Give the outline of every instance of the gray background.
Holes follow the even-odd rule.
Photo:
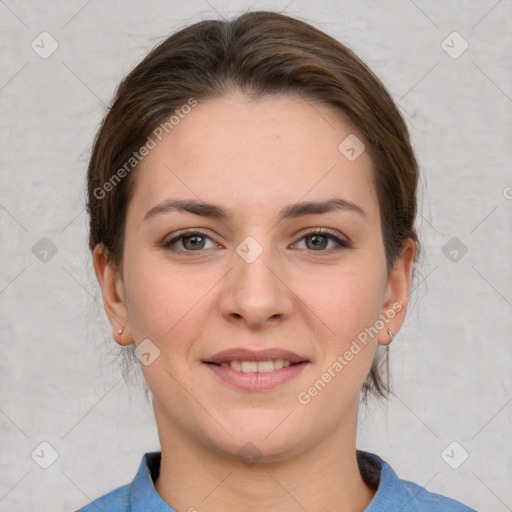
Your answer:
[[[512,120],[511,1],[300,1],[189,0],[185,2],[153,1],[0,1],[0,142],[1,195],[0,218],[2,263],[0,267],[1,346],[0,369],[0,511],[72,511],[133,478],[144,452],[159,449],[153,414],[137,384],[129,386],[123,381],[117,347],[110,336],[88,252],[84,198],[84,176],[93,138],[119,81],[155,44],[184,25],[207,18],[233,15],[249,9],[281,10],[308,20],[348,45],[374,69],[388,87],[409,124],[422,175],[419,227],[425,250],[406,323],[390,348],[395,397],[388,401],[372,401],[360,414],[358,447],[378,453],[404,478],[462,501],[481,511],[512,511],[512,383],[511,314]],[[51,43],[44,31],[57,41],[58,49],[45,59],[30,46],[34,40],[39,53],[51,49]],[[460,56],[464,41],[449,35],[456,30],[470,46]],[[39,466],[51,462],[52,448],[59,456],[47,470]]]

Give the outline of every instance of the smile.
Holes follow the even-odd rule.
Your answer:
[[[257,351],[243,347],[234,347],[206,357],[202,362],[213,374],[226,384],[233,386],[244,391],[260,391],[272,389],[289,381],[300,374],[303,369],[310,364],[309,359],[302,355],[283,349],[275,347]]]
[[[247,373],[268,373],[280,369],[284,367],[288,367],[295,363],[286,360],[278,359],[277,360],[255,361],[245,361],[235,360],[228,362],[222,362],[218,365],[224,368],[232,367],[235,370]]]
[[[209,363],[203,362],[204,366],[214,374],[215,378],[230,386],[246,392],[254,392],[271,390],[283,385],[298,376],[310,363],[307,361],[293,363],[283,360],[247,361],[234,360],[229,362],[214,363],[210,362]]]

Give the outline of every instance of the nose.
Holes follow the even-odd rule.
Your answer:
[[[230,322],[236,322],[245,323],[247,328],[254,330],[261,330],[270,325],[274,325],[279,321],[290,317],[293,307],[293,293],[283,265],[280,265],[277,256],[272,254],[261,246],[262,252],[254,259],[245,255],[243,249],[255,250],[253,245],[239,247],[239,252],[234,252],[232,260],[233,267],[224,280],[220,303],[220,309],[223,316]]]

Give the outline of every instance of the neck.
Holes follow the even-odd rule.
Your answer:
[[[376,493],[362,479],[357,463],[355,442],[356,436],[357,408],[349,425],[345,425],[294,456],[276,461],[261,461],[249,466],[241,462],[236,456],[223,454],[197,442],[159,416],[155,406],[162,451],[161,468],[155,487],[162,499],[178,512],[199,510],[203,512],[228,512],[242,509],[249,512],[265,510],[276,512],[304,511],[341,512],[365,511]]]

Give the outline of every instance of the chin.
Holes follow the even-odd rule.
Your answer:
[[[277,436],[273,439],[267,438],[264,435],[259,437],[243,436],[239,436],[226,442],[218,441],[215,445],[215,449],[229,458],[235,458],[249,467],[257,463],[271,463],[286,460],[301,451],[301,447],[304,443],[295,438],[288,436]]]
[[[271,411],[265,415],[261,410],[245,411],[241,420],[223,423],[227,431],[231,433],[233,438],[223,430],[221,436],[214,438],[210,438],[210,443],[214,445],[215,449],[227,456],[239,458],[243,463],[246,458],[263,462],[272,462],[287,459],[302,450],[307,443],[307,427],[296,418],[292,421],[293,413],[286,419],[290,411]]]

